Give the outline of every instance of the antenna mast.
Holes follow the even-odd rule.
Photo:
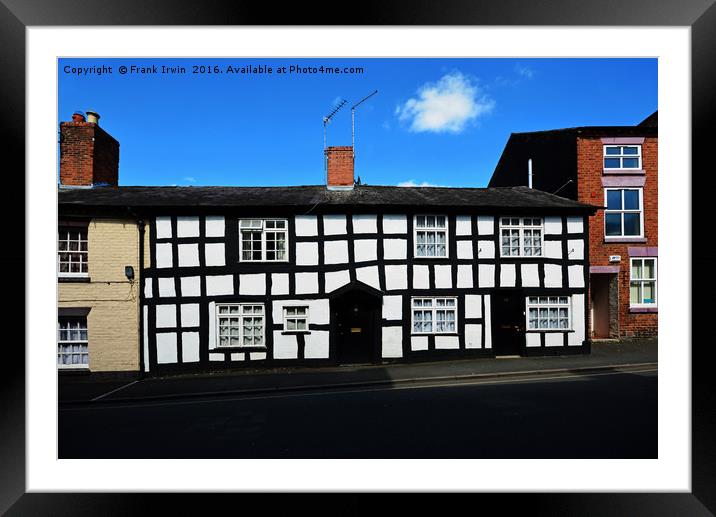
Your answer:
[[[332,119],[335,115],[348,101],[344,99],[341,99],[338,105],[327,115],[323,117],[323,130],[324,142],[323,140],[324,148],[324,182],[328,183],[327,182],[327,158],[326,154],[327,142],[327,125]]]
[[[352,135],[352,151],[354,163],[354,171],[355,169],[355,111],[357,107],[371,97],[378,93],[378,90],[376,90],[371,93],[352,106],[351,111]]]

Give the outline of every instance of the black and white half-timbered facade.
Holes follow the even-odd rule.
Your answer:
[[[141,354],[144,371],[155,372],[270,365],[361,363],[431,360],[442,357],[589,353],[590,345],[585,333],[588,263],[587,224],[594,207],[524,187],[478,189],[466,188],[390,187],[358,185],[347,189],[331,189],[324,186],[282,187],[121,187],[117,189],[77,192],[70,194],[99,205],[105,203],[128,206],[148,223],[150,260],[143,267],[141,301]]]

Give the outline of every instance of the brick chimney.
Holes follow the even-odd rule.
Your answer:
[[[332,146],[326,148],[327,176],[327,188],[330,190],[351,190],[354,186],[354,167],[353,146]]]
[[[60,186],[118,186],[119,143],[99,126],[99,113],[87,111],[88,121],[81,112],[74,112],[71,121],[60,123]]]

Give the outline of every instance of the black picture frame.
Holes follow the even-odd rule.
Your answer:
[[[697,217],[709,204],[715,175],[707,157],[710,151],[709,131],[716,114],[716,8],[713,0],[645,0],[590,2],[559,0],[546,2],[463,0],[449,2],[413,1],[368,1],[357,4],[345,4],[343,12],[321,3],[295,3],[277,8],[274,4],[244,1],[130,0],[101,2],[58,0],[2,0],[0,7],[0,48],[2,76],[0,101],[5,192],[22,205],[26,188],[23,174],[25,163],[25,29],[29,26],[132,25],[278,25],[287,24],[334,25],[434,25],[690,26],[692,58],[692,171],[704,169],[703,174],[691,174],[692,181],[698,179],[698,189],[693,189],[692,236],[706,235],[706,218]],[[716,460],[714,394],[714,376],[710,370],[713,345],[704,330],[710,306],[695,290],[691,299],[693,328],[692,365],[692,487],[691,493],[549,494],[479,494],[471,506],[500,504],[501,514],[525,507],[531,515],[710,515],[716,512]],[[24,330],[19,339],[5,342],[3,358],[7,361],[0,377],[0,512],[9,515],[132,515],[150,512],[152,505],[162,505],[162,515],[181,507],[181,514],[207,513],[207,496],[189,501],[185,495],[25,493],[25,352],[18,344],[25,341]],[[24,276],[31,273],[26,269],[24,253],[2,259],[7,272],[8,321],[29,323],[24,310]],[[26,243],[25,227],[17,222],[23,207],[5,202],[6,237],[13,243]],[[712,247],[704,245],[691,253],[693,271],[712,270],[716,260]],[[359,514],[374,509],[373,496],[352,496],[343,514]],[[212,496],[212,504],[222,504],[230,498],[241,497],[244,509],[258,501],[246,501],[247,495]],[[298,500],[314,509],[318,507],[314,497],[303,497]],[[412,500],[424,510],[429,508],[419,496]],[[665,171],[686,179],[689,171]],[[692,343],[665,343],[661,346],[688,346]],[[295,512],[296,500],[284,504]]]

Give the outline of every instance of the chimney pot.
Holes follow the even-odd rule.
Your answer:
[[[73,113],[72,117],[72,121],[75,122],[85,122],[85,117],[83,113],[78,111],[77,111]]]
[[[87,117],[87,121],[91,123],[99,124],[100,115],[96,112],[91,110],[87,110],[86,113]]]

